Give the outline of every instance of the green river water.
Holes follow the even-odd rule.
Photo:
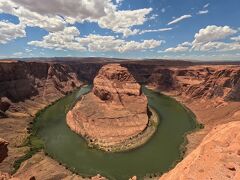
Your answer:
[[[167,96],[158,93],[143,87],[143,92],[148,98],[148,102],[151,107],[155,109],[160,118],[160,122],[157,131],[151,139],[143,146],[129,152],[117,153],[108,153],[95,149],[89,148],[84,139],[70,130],[66,124],[65,119],[66,114],[69,109],[80,96],[90,91],[91,86],[87,86],[65,97],[43,111],[38,115],[34,122],[33,128],[35,135],[42,139],[44,143],[44,150],[52,157],[74,171],[84,176],[89,176],[99,174],[112,179],[126,180],[135,175],[142,178],[146,175],[166,172],[175,162],[181,158],[181,147],[185,141],[184,135],[188,132],[194,130],[198,126],[192,113],[185,109],[183,106],[173,99]]]

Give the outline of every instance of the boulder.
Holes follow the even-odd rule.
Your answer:
[[[0,138],[0,163],[6,158],[8,154],[8,150],[7,145],[8,147],[8,142]]]

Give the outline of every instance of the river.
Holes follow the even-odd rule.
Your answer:
[[[159,116],[160,120],[157,131],[151,139],[144,145],[134,150],[121,153],[107,153],[100,150],[89,148],[84,139],[70,130],[65,121],[66,113],[76,100],[82,95],[90,91],[91,86],[85,86],[79,90],[65,97],[43,111],[35,119],[33,127],[36,136],[42,139],[44,143],[44,151],[46,152],[52,157],[74,171],[84,176],[88,176],[100,174],[109,178],[110,179],[126,180],[135,175],[141,178],[148,174],[152,176],[165,172],[171,168],[174,163],[182,157],[181,151],[185,141],[184,135],[188,132],[194,130],[197,126],[194,116],[178,102],[171,98],[143,87],[143,93],[147,96],[150,107],[154,108]]]

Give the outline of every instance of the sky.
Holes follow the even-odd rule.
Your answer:
[[[240,0],[125,0],[43,0],[39,1],[33,0],[0,0],[0,59],[6,58],[55,57],[102,57],[136,59],[154,58],[161,59],[183,59],[206,60],[240,60]]]

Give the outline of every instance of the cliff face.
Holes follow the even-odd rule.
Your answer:
[[[186,88],[185,94],[193,98],[204,98],[209,99],[220,98],[226,101],[239,101],[240,99],[240,92],[239,88],[240,84],[240,68],[238,67],[230,67],[226,69],[226,68],[221,67],[218,69],[214,69],[213,72],[209,72],[206,76],[202,81],[201,83],[197,84],[195,84]]]
[[[0,95],[2,97],[6,97],[10,99],[14,102],[23,101],[21,100],[29,99],[34,96],[40,95],[47,96],[55,90],[61,93],[66,93],[74,87],[79,86],[79,81],[77,78],[77,74],[68,66],[63,65],[59,64],[41,63],[31,63],[20,62],[16,63],[0,63],[0,80],[1,84]]]
[[[220,180],[229,179],[233,179],[235,180],[240,179],[240,121],[235,121],[237,122],[232,122],[222,125],[216,127],[205,137],[200,145],[182,161],[172,170],[161,177],[160,180],[175,180],[198,179],[222,179]]]
[[[47,105],[62,97],[77,87],[81,85],[83,81],[91,81],[92,78],[97,72],[101,65],[99,65],[79,64],[49,63],[39,62],[2,62],[0,65],[0,117],[7,117],[7,115],[11,115],[14,113],[19,112],[26,115],[33,115],[40,109],[45,105]],[[89,73],[87,77],[86,73]]]
[[[119,142],[129,137],[142,131],[146,126],[147,122],[145,114],[146,112],[146,98],[142,95],[138,84],[145,84],[157,88],[166,92],[173,92],[193,103],[189,107],[193,110],[200,111],[199,121],[205,124],[204,129],[196,133],[196,136],[204,137],[209,131],[217,125],[229,122],[235,120],[239,120],[240,104],[240,67],[227,65],[198,65],[190,64],[178,65],[179,61],[169,67],[163,63],[144,61],[146,62],[125,62],[121,63],[123,67],[127,67],[128,72],[118,69],[113,70],[109,69],[100,72],[97,79],[95,79],[93,92],[80,101],[76,106],[76,111],[68,116],[72,118],[82,113],[78,108],[84,110],[85,116],[80,123],[74,120],[70,126],[77,132],[86,136],[91,140],[96,142],[96,136],[101,137],[111,145]],[[95,62],[88,63],[70,62],[67,61],[63,62],[0,62],[0,137],[4,137],[9,143],[9,155],[0,165],[0,170],[8,172],[12,171],[12,165],[15,160],[24,154],[26,149],[20,147],[18,141],[22,142],[27,135],[27,128],[32,116],[47,105],[63,96],[76,87],[80,86],[83,81],[92,82],[102,64]],[[236,150],[232,145],[239,147],[234,141],[238,136],[230,137],[229,132],[235,132],[235,128],[227,128],[223,125],[214,132],[217,142],[213,141],[209,135],[205,139],[199,138],[196,147],[202,140],[202,143],[197,150],[200,155],[193,153],[187,156],[188,161],[179,164],[176,169],[170,172],[168,179],[175,178],[183,173],[183,177],[187,180],[187,172],[194,172],[195,177],[200,177],[205,172],[209,177],[216,177],[209,172],[212,168],[218,180],[221,169],[223,177],[237,177],[239,166],[234,164],[239,161]],[[208,170],[203,167],[198,172],[192,167],[199,166],[209,160],[209,166],[207,166]],[[134,113],[140,114],[130,123],[120,118],[126,115],[131,120]],[[82,102],[90,103],[91,107],[83,107]],[[233,162],[234,167],[229,166],[226,162]],[[137,112],[125,110],[137,106],[131,110],[137,110]],[[229,157],[225,154],[225,149],[230,152]],[[52,174],[46,168],[45,170],[46,174]],[[215,158],[216,164],[213,164],[212,158]],[[116,142],[112,140],[111,136],[116,138]],[[95,111],[98,107],[102,111]],[[207,147],[207,143],[214,147]],[[229,168],[223,168],[224,164]],[[228,129],[228,131],[220,130],[221,129]],[[111,104],[114,109],[109,108]],[[96,113],[94,119],[91,117]],[[216,146],[218,151],[214,151]],[[216,103],[217,100],[222,104]],[[221,156],[222,160],[218,160]],[[105,119],[108,119],[107,124]]]
[[[147,107],[147,99],[141,92],[141,88],[132,75],[128,72],[127,68],[122,67],[118,64],[109,64],[102,68],[94,80],[94,87],[92,92],[83,97],[67,115],[67,123],[72,130],[88,139],[93,145],[97,145],[105,149],[121,144],[145,130],[148,124]]]
[[[156,88],[160,90],[167,91],[175,91],[183,96],[187,97],[190,99],[219,99],[223,101],[240,101],[240,66],[200,66],[178,67],[166,67],[146,65],[135,65],[129,64],[126,65],[134,76],[141,84],[145,84]]]

